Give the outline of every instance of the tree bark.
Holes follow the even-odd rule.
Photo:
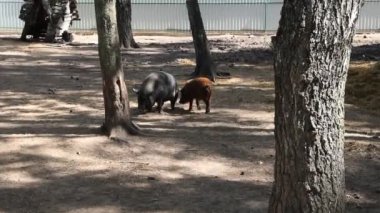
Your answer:
[[[117,22],[120,41],[120,44],[124,46],[126,48],[139,48],[139,45],[135,42],[132,31],[132,25],[131,23],[132,19],[132,15],[131,0],[116,0],[117,18]]]
[[[211,56],[209,45],[206,33],[204,27],[198,2],[198,0],[186,0],[186,2],[188,13],[190,25],[192,33],[193,41],[195,50],[196,58],[196,66],[195,70],[192,74],[192,76],[201,76],[208,77],[210,80],[215,81],[215,73],[216,68]]]
[[[48,8],[47,9],[44,7],[49,7],[47,2],[44,0],[34,0],[32,8],[29,8],[29,10],[23,10],[22,18],[25,22],[25,24],[22,32],[21,39],[22,40],[26,41],[28,35],[32,35],[35,40],[39,38],[42,32],[46,30],[48,24],[46,19],[50,14]],[[25,13],[28,14],[25,18]]]
[[[61,7],[62,5],[60,4],[61,2],[57,0],[49,0],[49,4],[51,9],[51,13],[49,22],[47,28],[45,39],[46,42],[53,42],[59,32],[58,24],[64,13],[65,15],[65,7]]]
[[[138,134],[139,132],[138,128],[131,120],[129,109],[129,103],[127,89],[124,79],[124,75],[121,60],[120,46],[117,27],[116,15],[115,0],[95,0],[95,8],[99,46],[98,44],[100,62],[103,81],[103,91],[105,111],[105,123],[103,124],[103,128],[109,136],[119,138],[129,134]]]
[[[344,145],[344,99],[345,85],[351,50],[351,45],[355,29],[355,25],[363,0],[320,1],[312,0],[284,0],[280,25],[276,36],[273,40],[274,52],[275,86],[275,131],[276,147],[275,180],[269,206],[269,212],[344,212],[345,206],[345,182],[343,149]]]

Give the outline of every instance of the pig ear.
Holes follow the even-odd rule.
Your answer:
[[[133,93],[134,91],[137,95],[139,93],[139,89],[133,88],[132,87]]]

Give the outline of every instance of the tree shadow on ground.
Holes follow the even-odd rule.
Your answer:
[[[345,150],[346,178],[346,186],[347,212],[379,212],[380,208],[380,199],[379,195],[380,191],[380,185],[378,180],[380,179],[380,158],[378,157],[380,154],[380,147],[374,145],[374,143],[369,143],[368,138],[350,137],[346,137]],[[380,141],[378,138],[376,144]]]
[[[156,211],[223,212],[262,212],[266,210],[271,178],[263,182],[251,180],[247,181],[213,175],[213,170],[208,171],[209,175],[196,171],[188,171],[180,166],[182,161],[200,159],[195,163],[204,164],[211,158],[219,160],[237,170],[246,169],[248,165],[254,165],[254,169],[262,169],[261,165],[272,165],[274,161],[273,110],[274,93],[273,86],[273,73],[270,62],[268,48],[262,52],[265,57],[263,65],[260,57],[251,57],[252,50],[241,50],[244,57],[250,57],[249,61],[239,59],[239,63],[228,55],[236,53],[215,53],[223,68],[232,72],[232,78],[220,80],[215,84],[210,115],[205,115],[203,111],[186,112],[188,105],[177,105],[175,112],[165,109],[162,115],[155,113],[144,115],[135,114],[136,96],[130,95],[134,120],[152,137],[136,137],[136,142],[126,148],[132,150],[131,158],[146,154],[177,161],[174,165],[164,162],[156,162],[156,170],[120,163],[114,167],[103,169],[84,169],[76,163],[77,158],[61,157],[47,157],[38,150],[45,149],[49,144],[45,144],[40,147],[21,147],[15,151],[4,151],[0,157],[1,174],[10,173],[11,179],[0,179],[0,210],[12,212],[55,212],[82,209],[89,211],[104,207],[116,212]],[[60,146],[68,146],[70,140],[97,134],[97,127],[103,122],[103,103],[101,91],[101,76],[97,59],[96,46],[88,47],[73,47],[66,53],[23,56],[0,56],[4,60],[0,67],[0,108],[0,139],[3,144],[10,143],[12,137],[26,137],[57,138],[61,140]],[[181,64],[174,61],[178,58],[193,58],[191,53],[175,48],[165,53],[170,46],[158,46],[149,53],[145,50],[123,53],[127,58],[125,62],[128,90],[135,83],[139,83],[149,72],[163,69],[175,75],[182,86],[193,68],[193,64]],[[368,176],[362,175],[367,171],[370,176],[378,179],[378,159],[354,158],[346,158],[347,166],[354,165],[361,170],[347,168],[347,189],[363,193],[373,200],[377,192],[372,192],[373,182],[366,186]],[[366,126],[370,129],[378,128],[378,118],[359,111],[355,115],[352,108],[348,108],[347,120],[362,122],[349,124],[349,129],[360,129]],[[100,154],[86,162],[86,166],[94,166],[103,161],[118,161],[125,152],[114,154],[112,145],[102,143],[95,148]],[[171,179],[155,176],[149,177],[143,172],[147,170],[153,173],[174,173],[179,177]],[[362,206],[366,208],[379,208],[377,203]],[[30,179],[19,181],[16,180],[25,173]],[[267,176],[272,176],[272,171],[264,171]],[[349,211],[352,206],[357,203],[349,201]],[[191,44],[176,44],[187,48]],[[358,140],[361,138],[348,138],[348,140]],[[73,146],[87,146],[79,143]],[[227,64],[236,63],[232,68]],[[172,153],[166,150],[175,149]]]
[[[168,145],[169,147],[171,143],[179,143],[184,144],[187,148],[175,154],[175,159],[183,159],[196,156],[206,156],[215,155],[225,157],[242,161],[246,161],[255,163],[259,161],[270,163],[274,161],[274,143],[273,126],[269,123],[265,124],[265,121],[252,119],[247,119],[244,123],[240,121],[237,115],[228,111],[219,110],[206,115],[198,113],[190,113],[181,109],[181,113],[174,114],[168,110],[169,115],[168,122],[163,122],[159,119],[156,120],[139,116],[136,120],[145,132],[158,138],[160,138],[159,143]]]
[[[243,182],[224,180],[217,177],[205,177],[187,176],[181,179],[168,182],[159,180],[152,177],[148,178],[143,176],[123,173],[113,174],[108,171],[85,172],[63,176],[49,175],[48,179],[41,174],[41,169],[36,169],[36,167],[26,169],[27,171],[35,174],[37,178],[43,179],[41,183],[24,185],[16,188],[0,186],[0,210],[8,212],[62,212],[83,210],[87,212],[95,211],[99,208],[105,208],[109,212],[154,212],[158,211],[214,212],[265,212],[267,199],[270,187],[264,183],[258,182]]]
[[[380,58],[380,44],[368,44],[370,45],[365,45],[355,46],[352,48],[351,59],[352,60],[356,61],[361,60],[379,60]]]
[[[269,144],[260,147],[258,143],[254,148],[250,142],[256,140],[271,141],[271,131],[257,131],[251,137],[247,130],[241,135],[242,147],[235,141],[240,131],[238,126],[230,127],[222,122],[236,121],[232,113],[216,107],[213,117],[203,118],[195,114],[166,114],[173,117],[172,123],[166,123],[165,115],[154,120],[151,113],[145,119],[133,114],[136,122],[153,134],[154,138],[134,137],[130,145],[124,146],[94,142],[99,144],[91,146],[89,137],[97,137],[97,128],[103,120],[103,103],[101,91],[101,78],[95,47],[83,48],[72,47],[65,53],[51,53],[52,50],[40,49],[38,53],[28,54],[18,57],[10,55],[1,55],[7,60],[1,64],[0,83],[1,95],[0,100],[1,112],[0,139],[6,151],[0,158],[0,177],[8,178],[0,186],[0,210],[14,212],[30,211],[35,212],[55,212],[81,209],[91,211],[97,208],[114,208],[132,212],[141,211],[193,211],[197,212],[222,211],[262,212],[266,209],[270,181],[248,181],[252,176],[240,175],[240,169],[249,172],[246,165],[261,160],[266,164],[273,161],[273,156],[255,156],[255,151],[272,149]],[[178,77],[181,84],[187,79],[187,68],[192,69],[192,65],[182,64],[163,64],[157,53],[148,54],[144,53],[144,59],[138,54],[132,54],[124,63],[128,66],[126,70],[128,88],[139,82],[151,71],[164,68]],[[104,165],[128,159],[141,158],[146,155],[158,157],[175,163],[158,163],[150,169],[158,175],[148,179],[146,169],[122,164],[110,168]],[[235,178],[230,179],[208,168],[202,173],[197,172],[191,165],[195,162],[202,162],[206,157],[222,158],[224,162],[220,164],[229,170],[234,170]],[[207,125],[207,120],[213,119],[223,125],[210,128],[208,132],[196,127],[172,126],[181,123],[193,124],[185,118]],[[241,85],[233,92],[249,96],[249,86]],[[226,92],[227,84],[215,87],[215,97]],[[228,106],[228,99],[221,98],[222,102],[214,101],[215,107],[219,102],[223,108]],[[175,174],[176,178],[161,178],[160,173]],[[257,91],[257,95],[270,97],[270,91]],[[204,135],[196,139],[189,134],[198,134],[197,131],[204,131]],[[131,94],[132,112],[136,105],[136,97]],[[243,118],[244,126],[248,126],[251,121]],[[28,137],[43,141],[28,142]],[[178,149],[174,152],[168,154],[165,149]],[[250,103],[247,98],[245,107],[247,112]],[[151,59],[149,64],[138,64]],[[89,169],[98,166],[103,169]],[[231,143],[223,143],[227,138]],[[250,155],[252,159],[242,159]],[[132,156],[122,157],[124,153]],[[108,151],[117,148],[117,152]],[[80,54],[83,49],[86,53]]]

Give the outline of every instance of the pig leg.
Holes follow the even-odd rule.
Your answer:
[[[175,100],[171,100],[171,109],[174,110],[175,108]]]
[[[205,94],[205,98],[203,99],[206,105],[206,112],[205,112],[206,114],[210,112],[210,101],[211,93],[211,89],[209,86],[205,88],[205,92],[206,92]]]
[[[199,105],[199,101],[200,100],[196,99],[196,103],[198,111],[199,110],[201,110],[200,103]]]
[[[157,109],[159,113],[161,113],[162,107],[164,102],[162,101],[164,100],[158,100],[157,103]]]
[[[189,111],[193,110],[192,109],[193,99],[191,99],[189,103]]]
[[[209,100],[205,99],[204,101],[206,105],[206,113],[205,111],[206,114],[210,112],[210,100],[208,99]]]
[[[178,98],[178,92],[173,99],[171,101],[171,109],[174,110],[175,108],[175,104]]]
[[[152,107],[147,107],[147,111],[150,112],[152,112],[153,108],[152,110]]]

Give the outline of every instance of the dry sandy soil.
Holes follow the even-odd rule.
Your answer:
[[[220,71],[229,71],[233,77],[226,79],[217,79],[213,94],[210,114],[204,114],[204,110],[187,113],[187,105],[177,104],[174,111],[170,110],[167,102],[163,113],[137,114],[135,94],[130,94],[133,119],[150,137],[130,137],[128,143],[112,141],[98,133],[104,116],[101,88],[101,77],[97,54],[96,35],[76,35],[76,40],[72,45],[18,42],[16,35],[1,35],[0,40],[0,211],[7,212],[266,212],[273,179],[274,147],[274,107],[273,69],[271,64],[270,37],[257,35],[229,35],[211,36],[212,52]],[[347,212],[380,212],[380,115],[375,110],[369,111],[359,105],[346,104],[346,168]],[[136,36],[142,48],[133,50],[123,50],[124,64],[129,91],[149,73],[153,71],[163,70],[173,74],[182,86],[194,67],[194,53],[190,37],[148,36]],[[356,36],[353,58],[355,63],[378,60],[380,37],[377,33]]]

